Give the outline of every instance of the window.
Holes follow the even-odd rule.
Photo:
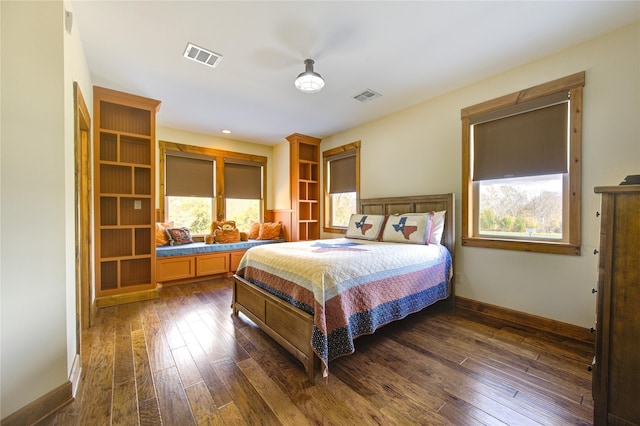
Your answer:
[[[179,152],[168,152],[166,158],[166,178],[167,220],[174,222],[174,226],[179,227],[185,226],[189,228],[192,234],[205,234],[209,232],[212,219],[215,215],[215,195],[214,191],[215,181],[215,160],[194,154],[188,156]]]
[[[235,221],[238,229],[247,230],[250,228],[251,222],[260,222],[261,219],[262,193],[263,182],[262,181],[263,169],[262,164],[250,161],[229,158],[225,158],[224,185],[226,219]]]
[[[359,141],[323,152],[325,181],[324,188],[324,232],[346,232],[351,214],[357,213],[357,203],[359,195],[360,146],[360,141]]]
[[[463,175],[463,189],[462,246],[469,246],[576,255],[580,255],[581,135],[582,89],[584,85],[584,72],[576,74],[470,107],[462,109]]]
[[[160,163],[159,167],[160,181],[160,200],[158,221],[173,221],[176,226],[187,226],[194,235],[210,233],[210,225],[213,220],[235,220],[239,230],[247,231],[251,221],[261,221],[264,216],[266,157],[160,141]]]

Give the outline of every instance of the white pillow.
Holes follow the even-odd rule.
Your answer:
[[[433,212],[431,235],[429,242],[431,244],[441,244],[442,237],[444,229],[446,209],[442,211],[437,211]]]
[[[352,214],[351,216],[346,234],[346,238],[351,238],[369,240],[377,240],[385,220],[385,215]]]
[[[431,231],[432,213],[425,213],[421,214],[411,213],[412,214],[394,215],[388,217],[384,228],[382,240],[385,242],[394,242],[416,244],[428,244]]]

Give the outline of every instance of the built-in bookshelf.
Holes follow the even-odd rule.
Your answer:
[[[321,140],[310,136],[294,133],[286,138],[290,143],[290,170],[292,214],[291,235],[291,241],[306,240],[320,239],[319,207],[320,191],[320,178],[319,174],[320,166],[320,144]]]
[[[155,117],[160,105],[159,101],[94,86],[94,167],[96,292],[97,297],[110,296],[155,288]]]

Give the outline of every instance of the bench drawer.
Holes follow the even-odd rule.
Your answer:
[[[179,257],[173,257],[156,260],[156,282],[162,282],[176,280],[180,279],[191,278],[195,276],[195,258],[192,256],[181,256]]]
[[[197,276],[204,276],[229,272],[229,253],[219,253],[215,254],[198,256],[196,259],[196,272]]]
[[[230,252],[230,270],[231,272],[235,272],[246,250],[241,250],[243,251],[238,251]]]

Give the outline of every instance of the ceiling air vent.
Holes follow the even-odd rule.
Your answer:
[[[368,102],[380,97],[382,95],[370,89],[365,89],[363,92],[353,96],[354,99],[359,101],[362,102]]]
[[[211,67],[215,67],[219,64],[222,59],[222,55],[205,49],[197,46],[189,42],[184,53],[184,57],[195,61]]]

